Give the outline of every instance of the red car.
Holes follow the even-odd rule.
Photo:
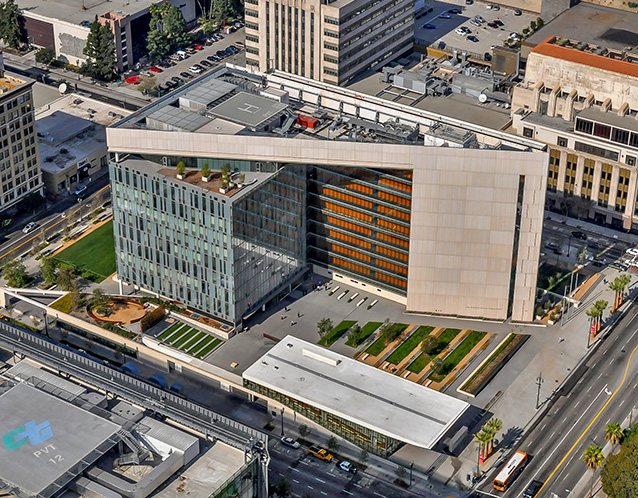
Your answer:
[[[203,50],[203,47],[201,45],[197,44],[198,45],[194,45],[193,48],[196,50]]]
[[[162,71],[163,70],[155,66],[152,66],[148,69],[151,71],[157,73],[161,73]]]
[[[130,76],[132,77],[128,77],[124,80],[128,83],[133,84],[139,84],[139,76]]]

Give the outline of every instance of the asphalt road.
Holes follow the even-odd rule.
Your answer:
[[[303,497],[346,497],[350,496],[372,498],[400,498],[413,496],[396,487],[373,477],[363,472],[353,475],[339,469],[335,464],[321,461],[307,454],[303,449],[292,449],[281,444],[278,439],[271,439],[269,450],[271,457],[271,462],[269,468],[269,483],[276,484],[283,478],[289,479],[294,494]]]
[[[496,467],[479,489],[490,494],[514,498],[520,497],[531,480],[543,481],[545,485],[537,496],[541,498],[549,498],[555,495],[561,498],[571,498],[579,495],[570,494],[578,482],[585,476],[594,482],[599,478],[597,473],[594,477],[581,458],[586,448],[593,444],[604,447],[604,430],[610,422],[620,423],[628,417],[636,402],[635,394],[638,390],[638,353],[634,354],[638,347],[638,306],[633,305],[627,314],[593,354],[579,369],[562,389],[564,396],[559,393],[555,402],[515,449],[528,453],[532,458],[521,475],[504,494],[494,492],[491,483],[500,466]]]

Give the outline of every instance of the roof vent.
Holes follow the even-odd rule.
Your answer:
[[[291,343],[287,343],[287,345],[285,345],[289,348],[292,348],[293,346],[293,344]]]
[[[304,348],[301,353],[305,356],[324,363],[334,367],[338,365],[342,361],[332,358],[328,357],[313,351]]]

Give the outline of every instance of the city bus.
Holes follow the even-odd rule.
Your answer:
[[[528,456],[525,452],[517,451],[515,453],[501,470],[494,479],[493,486],[496,490],[505,491],[521,472],[527,462]]]

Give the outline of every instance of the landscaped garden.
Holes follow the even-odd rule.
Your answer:
[[[349,336],[346,345],[353,347],[358,347],[383,324],[380,322],[369,322],[359,329],[358,334]]]
[[[394,351],[387,359],[388,362],[392,364],[397,365],[403,361],[407,355],[411,353],[423,340],[428,335],[434,330],[434,327],[426,326],[420,326],[415,332],[397,348]]]
[[[174,348],[180,350],[197,358],[202,359],[215,349],[222,342],[221,340],[181,322],[177,322],[157,336],[157,339]]]
[[[490,381],[521,346],[522,346],[529,336],[525,335],[520,335],[511,333],[499,346],[480,366],[460,388],[459,390],[470,395],[477,395]]]
[[[355,321],[347,320],[341,322],[328,333],[320,339],[319,344],[324,346],[329,347],[340,338],[358,322]]]
[[[441,382],[471,351],[483,338],[487,334],[484,332],[472,331],[443,361],[439,372],[433,372],[428,378],[435,382]]]
[[[381,333],[379,337],[365,352],[370,355],[375,356],[379,355],[389,343],[396,339],[408,326],[409,324],[395,323],[386,326]]]
[[[113,221],[111,220],[80,239],[56,255],[54,259],[60,262],[66,263],[73,266],[85,276],[90,277],[96,282],[100,282],[115,272],[116,268],[113,227]]]
[[[461,329],[449,328],[442,331],[438,336],[425,339],[422,345],[423,352],[407,367],[407,370],[413,373],[418,374],[439,354],[444,350],[461,331]]]

